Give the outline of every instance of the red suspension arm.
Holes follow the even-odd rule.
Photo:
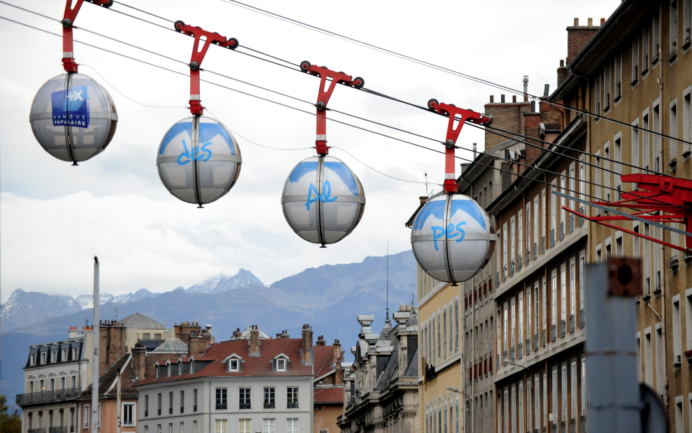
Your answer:
[[[66,0],[66,3],[63,20],[60,22],[63,26],[63,56],[62,61],[65,72],[69,72],[78,73],[78,65],[75,61],[73,43],[73,26],[84,0],[78,0],[73,9],[71,8],[72,0]],[[113,0],[85,0],[94,4],[103,6],[108,8],[113,4]]]

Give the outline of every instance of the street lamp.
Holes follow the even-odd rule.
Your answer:
[[[446,389],[452,392],[461,394],[467,397],[467,398],[471,398],[468,395],[455,388],[453,388],[449,386],[447,386]]]
[[[531,373],[531,370],[528,368],[511,361],[505,360],[502,361],[504,362],[502,363],[507,364],[524,369]]]

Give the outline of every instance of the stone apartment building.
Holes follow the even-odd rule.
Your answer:
[[[136,376],[145,378],[134,384],[139,393],[139,404],[137,409],[138,433],[173,433],[214,431],[218,433],[238,432],[247,433],[259,431],[273,433],[279,431],[293,433],[313,432],[313,412],[315,405],[315,376],[322,380],[334,373],[335,377],[333,385],[338,385],[341,356],[339,346],[313,345],[313,333],[311,327],[304,325],[301,339],[292,339],[284,332],[275,339],[269,338],[254,325],[245,333],[237,331],[230,340],[212,344],[199,354],[187,356],[160,353],[151,370],[148,363],[136,365]],[[324,390],[330,384],[325,381],[319,385]]]
[[[418,309],[413,306],[402,305],[393,316],[396,323],[393,328],[387,316],[381,333],[373,333],[371,326],[375,316],[359,314],[358,321],[362,327],[357,345],[350,349],[356,358],[351,367],[344,371],[344,402],[343,413],[337,420],[342,433],[362,433],[366,432],[379,433],[415,433],[419,431],[421,412],[419,404],[418,338]]]
[[[619,191],[633,191],[636,185],[622,181],[620,174],[662,174],[684,179],[692,179],[692,146],[675,140],[692,141],[692,56],[691,52],[692,5],[689,0],[667,1],[626,0],[618,7],[586,46],[574,53],[567,66],[565,78],[550,100],[563,100],[571,106],[582,105],[596,115],[582,120],[587,123],[589,152],[596,155],[588,160],[602,169],[588,167],[587,175],[596,185],[589,186],[589,194],[606,201],[617,201],[620,197]],[[666,407],[671,432],[686,432],[692,429],[692,275],[690,268],[692,255],[628,234],[624,230],[634,231],[677,246],[685,246],[685,238],[681,235],[636,221],[610,223],[623,230],[590,223],[586,260],[596,262],[612,256],[633,256],[642,258],[644,295],[636,301],[639,327],[637,335],[640,380],[656,391]],[[585,209],[591,217],[600,215],[598,209]],[[643,129],[665,134],[674,138],[669,139],[647,132]],[[684,226],[672,223],[672,227],[684,229]],[[572,118],[576,115],[569,111],[565,114]]]

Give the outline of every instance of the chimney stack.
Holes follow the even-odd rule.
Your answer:
[[[233,332],[232,337],[233,338],[237,338],[235,339],[242,337],[242,331],[241,333],[240,328],[237,328],[236,331]]]
[[[529,82],[528,75],[524,75],[523,79],[524,89],[524,102],[528,102],[528,84]]]
[[[311,328],[308,324],[304,324],[302,330],[302,341],[301,358],[301,362],[306,365],[312,364],[312,352],[313,336],[313,332]]]
[[[326,344],[326,342],[324,338],[324,335],[319,335],[316,344],[316,346],[325,346]]]
[[[593,18],[587,18],[588,26],[580,26],[578,18],[574,18],[574,26],[567,26],[568,38],[568,51],[566,64],[569,64],[588,42],[599,29],[599,27],[593,27]],[[602,18],[602,25],[605,20]]]
[[[259,331],[257,325],[252,325],[250,333],[250,352],[249,356],[253,357],[254,356],[260,356],[260,350]]]
[[[341,347],[339,339],[335,339],[333,344],[334,350],[333,356],[333,360],[335,368],[335,385],[343,385],[343,370],[341,366]]]

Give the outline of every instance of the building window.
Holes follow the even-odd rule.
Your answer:
[[[229,361],[229,371],[232,372],[239,372],[240,360],[236,359],[232,359],[230,360]]]
[[[665,392],[665,367],[663,359],[663,353],[665,349],[663,340],[661,323],[660,322],[656,324],[656,333],[655,337],[656,339],[655,343],[656,345],[655,349],[656,363],[656,382],[657,386],[656,389],[659,395],[663,395]]]
[[[508,348],[508,304],[506,301],[504,304],[503,316],[502,321],[503,319],[503,351],[507,352]],[[505,354],[503,354],[503,358],[506,356],[506,352]]]
[[[173,392],[169,392],[169,414],[173,414],[174,400]],[[170,367],[170,364],[169,365]]]
[[[180,392],[180,412],[181,414],[184,413],[185,399],[185,392],[186,391],[182,390]]]
[[[239,389],[239,409],[251,409],[251,388],[244,387]]]
[[[442,353],[441,346],[442,342],[441,335],[441,314],[438,310],[437,317],[437,360],[438,364],[441,363],[441,359]]]
[[[685,290],[686,322],[685,326],[686,330],[686,350],[692,350],[692,288]],[[692,416],[690,419],[692,423]]]
[[[148,417],[149,403],[149,395],[145,395],[144,398],[144,417]]]
[[[264,390],[264,408],[267,409],[271,409],[275,408],[275,387],[265,387]]]
[[[198,391],[199,390],[195,389],[193,391],[193,412],[197,412],[197,403]]]
[[[570,283],[569,287],[570,307],[570,316],[574,316],[576,312],[576,289],[575,285],[576,281],[575,262],[573,257],[570,261],[570,277],[569,275]]]
[[[286,360],[284,359],[278,359],[277,362],[277,371],[286,371]]]
[[[216,409],[219,410],[226,410],[227,408],[227,388],[216,388]]]
[[[185,433],[185,431],[184,422],[180,422],[179,431],[179,433]]]
[[[645,369],[644,382],[651,387],[653,387],[653,369],[652,350],[651,327],[645,329],[644,361]]]
[[[228,429],[228,424],[227,426],[228,421],[224,419],[218,419],[215,421],[216,427],[216,433],[227,433]],[[250,433],[249,427],[246,431],[241,429],[240,431],[246,433]],[[243,420],[241,420],[241,424]]]
[[[142,339],[145,340],[150,340],[151,338],[151,334],[149,333],[143,333],[143,335]]]
[[[551,325],[551,329],[556,325],[557,321],[557,273],[554,269],[551,276],[551,319],[550,321]]]
[[[251,433],[251,419],[240,419],[239,422],[239,433]]]
[[[288,387],[287,390],[287,408],[291,409],[295,409],[299,408],[298,391],[298,387]]]
[[[59,360],[63,362],[69,361],[68,360],[67,356],[68,352],[66,348],[61,350],[61,358],[63,359]]]
[[[274,419],[265,419],[267,418],[263,419],[263,428],[262,433],[276,433],[276,420]],[[329,430],[325,430],[326,433]]]
[[[455,342],[455,353],[459,353],[459,300],[455,298],[455,332],[454,336]],[[692,338],[692,335],[689,334],[688,335]]]
[[[54,363],[56,363],[58,360],[57,354],[58,354],[57,350],[52,350],[51,353],[51,357],[49,362]]]
[[[448,355],[447,348],[447,309],[445,305],[443,308],[442,319],[443,317],[442,324],[442,333],[443,331],[442,338],[443,358],[444,358]]]
[[[123,418],[123,426],[135,426],[135,413],[136,415],[135,407],[135,403],[123,403],[122,411],[123,415],[122,420]]]
[[[193,420],[193,424],[192,433],[198,433],[197,422],[197,420]]]
[[[553,421],[552,422],[553,425],[557,425],[558,415],[559,415],[558,410],[558,370],[556,365],[552,369],[552,401],[551,412]],[[551,429],[551,431],[556,431],[556,429]]]
[[[91,414],[90,409],[90,405],[86,404],[85,406],[84,404],[83,415],[83,426],[84,430],[89,428],[90,416]]]
[[[40,355],[40,363],[41,365],[46,364],[46,353],[44,352],[43,351]]]
[[[287,419],[287,424],[286,433],[298,433],[299,429],[299,420],[297,419]]]
[[[561,267],[560,277],[561,279],[560,283],[561,287],[561,312],[560,310],[561,315],[560,319],[564,322],[566,320],[567,306],[567,286],[566,267],[564,263]]]
[[[36,364],[36,354],[32,353],[30,355],[30,359],[29,363],[32,367],[33,366]]]
[[[158,393],[157,398],[157,414],[159,417],[162,413],[162,393]]]
[[[520,292],[518,296],[518,303],[517,307],[518,315],[518,343],[521,344],[523,343],[523,325],[524,327],[523,318],[523,292]]]
[[[681,316],[680,311],[680,293],[672,298],[673,308],[672,322],[673,328],[673,353],[674,357],[673,364],[678,367],[681,363],[682,349]]]
[[[155,333],[154,335],[154,339],[157,340],[162,340],[162,334],[160,333]]]

